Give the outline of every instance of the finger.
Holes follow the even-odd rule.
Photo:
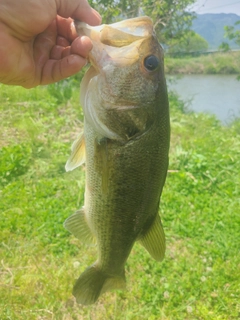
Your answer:
[[[66,47],[70,45],[70,43],[66,38],[59,36],[58,35],[56,42],[57,45],[64,47]]]
[[[63,58],[70,55],[71,53],[71,47],[70,46],[65,48],[64,49],[62,52],[62,58]]]
[[[72,18],[82,21],[90,25],[95,26],[100,25],[102,21],[101,15],[94,9],[90,7],[91,8],[83,8],[80,6],[79,6],[77,11],[73,13]]]
[[[36,78],[41,79],[42,73],[42,69],[45,65],[46,63],[49,59],[50,58],[52,49],[55,47],[56,43],[57,34],[56,33],[56,21],[53,21],[44,32],[40,34],[36,37],[34,42],[33,45],[33,56],[36,67]]]
[[[78,37],[72,42],[71,47],[71,52],[72,54],[76,54],[81,55],[81,56],[86,58],[91,50],[92,48],[92,41],[86,36],[81,36],[83,37]]]
[[[77,35],[73,22],[74,21],[70,18],[62,18],[62,17],[58,15],[56,19],[57,24],[57,28],[58,34],[59,36],[64,38],[68,41],[72,42],[77,36]]]
[[[68,55],[72,54],[76,54],[81,56],[85,58],[88,56],[89,52],[92,48],[92,43],[88,37],[82,36],[84,37],[79,37],[74,40],[71,46],[64,46],[56,45],[52,48],[50,56],[50,59],[60,60],[62,58],[67,56]]]
[[[88,0],[74,0],[70,1],[60,0],[56,0],[57,7],[57,11],[58,15],[59,15],[66,18],[71,17],[75,19],[77,19],[87,23],[91,25],[99,25],[101,22],[101,17],[99,13],[91,7],[87,1]]]
[[[48,60],[43,69],[42,76],[41,85],[44,85],[56,82],[66,78],[78,72],[86,65],[87,61],[86,59],[77,55],[72,54],[60,60]]]
[[[50,59],[59,60],[62,58],[63,52],[65,48],[65,47],[57,45],[53,47],[50,54]]]

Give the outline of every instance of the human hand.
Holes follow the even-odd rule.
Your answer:
[[[26,88],[30,88],[39,85],[44,85],[58,81],[68,77],[80,71],[87,61],[86,57],[92,48],[92,41],[87,37],[78,37],[71,19],[77,19],[85,22],[91,25],[97,25],[101,23],[101,16],[93,9],[92,9],[86,0],[0,0],[0,82],[11,85],[20,85]]]

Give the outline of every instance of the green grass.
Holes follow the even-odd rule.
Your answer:
[[[233,52],[222,52],[205,55],[203,55],[196,57],[192,57],[172,58],[168,56],[165,59],[166,74],[240,74],[240,52]]]
[[[78,320],[82,319],[149,320],[215,319],[224,320],[240,319],[240,256],[239,251],[240,227],[240,123],[238,119],[229,127],[224,127],[212,116],[184,112],[184,104],[175,96],[171,94],[171,113],[172,135],[169,173],[162,197],[161,214],[167,238],[167,250],[165,260],[161,263],[155,262],[139,244],[135,245],[126,266],[127,290],[105,293],[94,306],[84,307],[76,304],[71,294],[72,287],[75,280],[84,269],[96,259],[96,247],[88,247],[82,244],[63,228],[63,223],[66,218],[82,205],[84,194],[84,168],[65,174],[64,166],[70,152],[70,146],[82,126],[83,115],[78,103],[79,89],[73,80],[62,82],[57,85],[29,90],[1,85],[0,106],[0,208],[1,212],[0,227],[0,320]]]

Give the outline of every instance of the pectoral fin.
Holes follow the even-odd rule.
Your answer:
[[[71,149],[72,151],[71,155],[67,162],[65,166],[66,172],[71,171],[81,165],[85,162],[85,141],[84,136],[82,133],[74,142]]]
[[[150,227],[148,231],[139,239],[139,241],[145,248],[149,253],[155,260],[159,261],[163,260],[165,252],[165,236],[164,232],[159,215],[157,213],[157,215],[153,223]]]
[[[64,227],[70,232],[77,238],[83,242],[89,244],[95,243],[95,239],[86,221],[84,210],[83,207],[81,210],[77,211],[72,215],[68,218],[66,220],[64,223]]]

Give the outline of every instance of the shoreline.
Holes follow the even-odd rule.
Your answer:
[[[236,75],[240,74],[240,51],[230,51],[226,52],[218,52],[206,55],[201,55],[197,57],[190,57],[190,56],[178,58],[173,58],[165,54],[165,73],[169,75],[188,74],[205,74],[203,75],[212,74]]]

